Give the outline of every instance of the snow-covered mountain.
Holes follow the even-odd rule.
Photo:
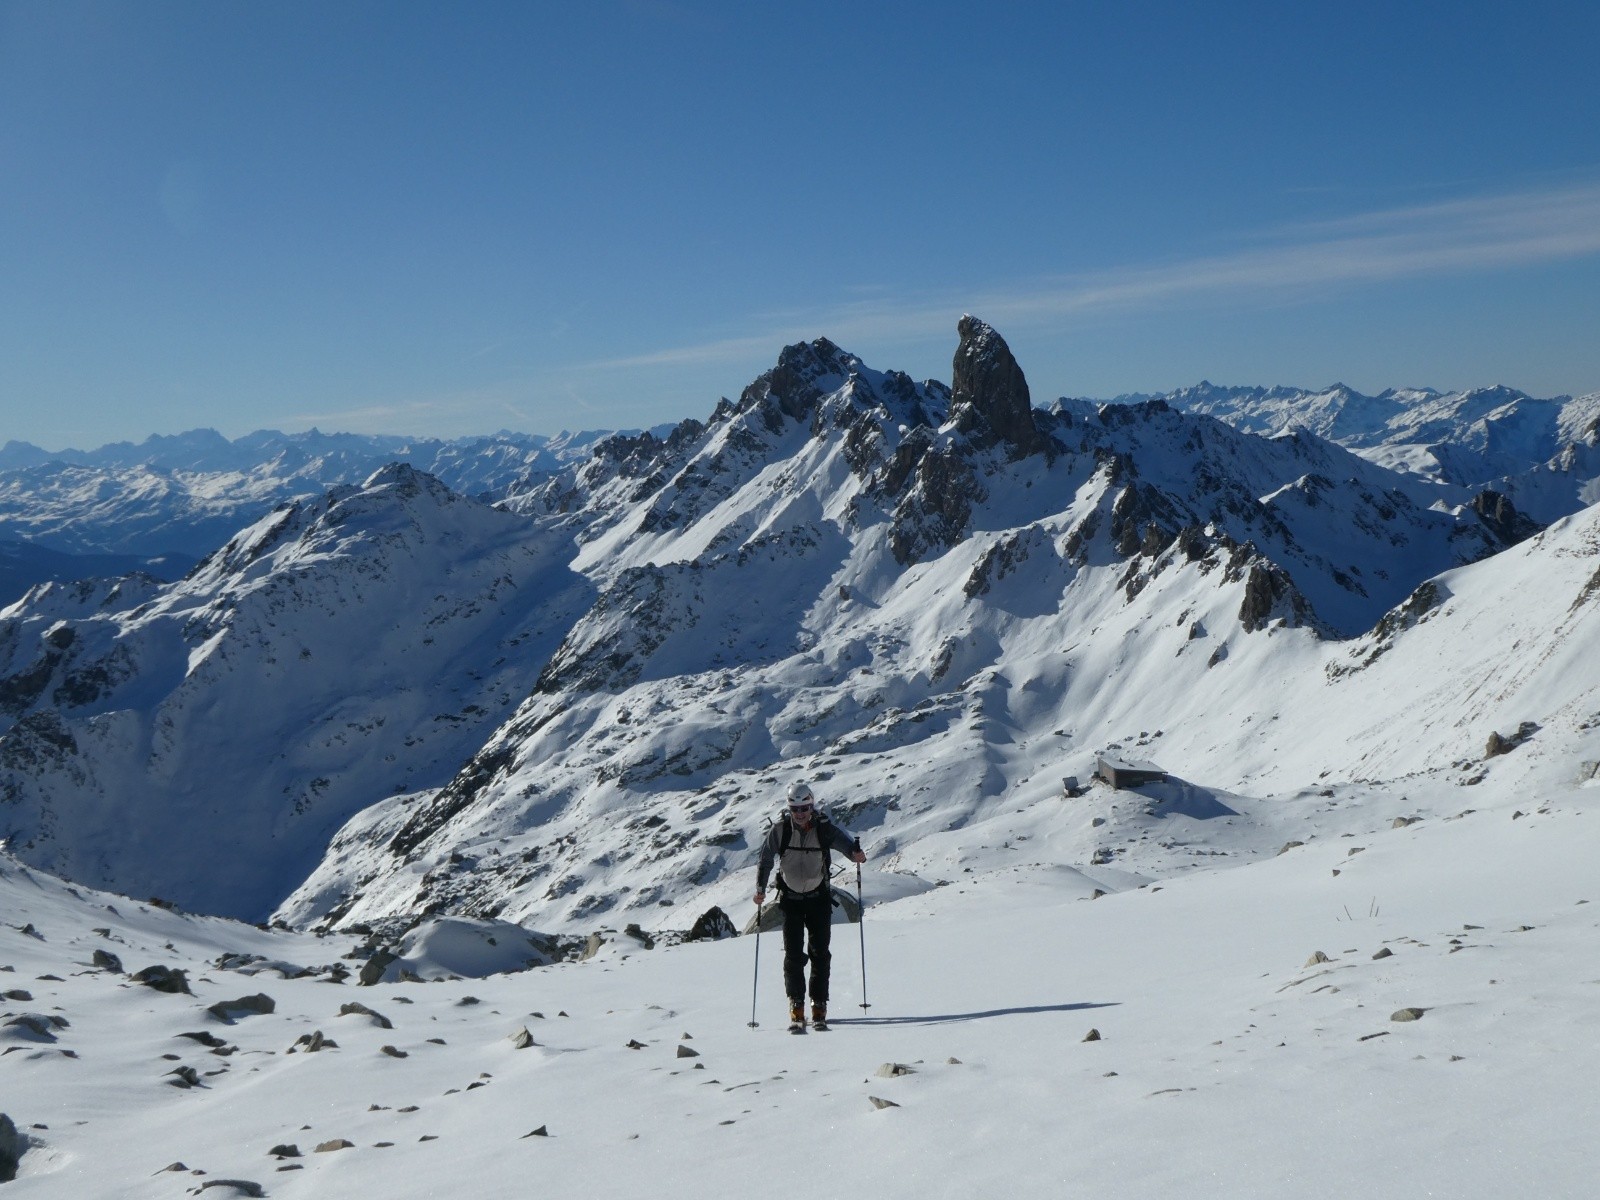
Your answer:
[[[1264,811],[1308,788],[1371,804],[1369,781],[1443,769],[1471,779],[1490,731],[1572,740],[1588,683],[1553,691],[1505,675],[1530,655],[1532,679],[1593,645],[1582,581],[1593,571],[1590,510],[1542,534],[1502,496],[1387,468],[1300,428],[1268,438],[1162,403],[1033,406],[1022,371],[996,330],[964,317],[950,386],[877,371],[826,340],[792,346],[735,400],[671,430],[609,437],[550,477],[523,481],[492,509],[406,467],[263,519],[175,586],[144,582],[41,589],[0,615],[0,817],[18,855],[73,877],[212,911],[350,926],[447,911],[572,934],[607,920],[656,925],[714,898],[732,902],[775,797],[803,776],[914,892],[1019,813],[1059,814],[1063,776],[1086,779],[1107,747],[1158,759],[1178,777],[1169,811],[1240,816],[1253,854],[1282,845]],[[1120,863],[1130,880],[1189,869],[1194,857],[1152,841],[1148,813],[1139,805],[1097,824],[1069,819],[1049,839],[1061,863]],[[178,828],[196,830],[204,854],[171,853]],[[1457,635],[1472,653],[1438,650]]]
[[[1261,744],[1256,712],[1291,669],[1324,686],[1326,657],[1350,653],[1324,634],[1367,631],[1432,575],[1493,553],[1527,530],[1494,505],[1460,505],[1461,490],[1396,475],[1307,433],[1264,440],[1160,404],[1032,410],[1016,362],[993,329],[964,320],[952,389],[877,374],[826,341],[788,348],[776,368],[702,425],[688,422],[667,439],[618,439],[582,468],[512,502],[571,531],[580,547],[573,564],[601,593],[542,672],[536,692],[443,792],[376,805],[343,831],[322,867],[280,912],[291,920],[368,920],[435,906],[565,928],[708,894],[749,858],[774,799],[792,778],[809,778],[841,817],[917,878],[973,828],[1019,806],[1058,804],[1063,775],[1089,776],[1097,751],[1112,743],[1181,747],[1184,779],[1240,782],[1235,761]],[[1083,835],[1071,853],[1083,862],[1106,848]]]
[[[1600,504],[1536,527],[1503,495],[1375,461],[1303,428],[1254,434],[1164,400],[1033,409],[1021,370],[994,329],[964,318],[950,386],[875,371],[826,340],[800,345],[706,421],[607,440],[545,479],[527,478],[494,507],[404,464],[260,517],[175,584],[148,577],[39,586],[0,619],[0,1026],[0,1186],[19,1197],[322,1196],[408,1200],[454,1191],[700,1197],[748,1186],[800,1129],[828,1129],[829,1170],[872,1196],[1058,1195],[1582,1197],[1593,1192],[1587,1139],[1595,1121],[1593,862],[1600,851]],[[750,916],[755,842],[788,783],[802,777],[864,842],[867,923],[834,941],[834,1033],[779,1035],[778,954],[747,937],[680,945],[709,907]],[[1157,761],[1167,779],[1121,789],[1089,777],[1102,752]],[[313,926],[272,929],[170,909],[184,907]]]
[[[504,432],[488,437],[444,440],[323,433],[314,429],[297,435],[262,430],[231,441],[211,429],[106,446],[97,450],[51,453],[15,440],[0,447],[0,536],[71,554],[159,555],[175,552],[197,557],[210,553],[236,531],[282,503],[312,498],[330,487],[358,482],[390,462],[404,461],[469,496],[491,495],[547,476],[571,460],[585,458],[600,435],[592,432],[547,437]]]
[[[513,515],[455,494],[431,476],[394,464],[357,487],[340,487],[313,501],[286,505],[242,531],[176,585],[144,578],[43,585],[0,615],[0,832],[28,860],[78,880],[154,895],[202,910],[263,917],[319,859],[332,833],[351,816],[384,796],[442,785],[530,690],[542,664],[593,597],[593,587],[568,569],[564,541]]]
[[[1340,384],[1318,391],[1284,387],[1222,387],[1206,382],[1159,396],[1119,396],[1118,403],[1144,403],[1158,399],[1183,411],[1214,416],[1246,431],[1269,436],[1301,427],[1395,469],[1476,489],[1490,488],[1511,498],[1519,509],[1544,524],[1600,500],[1600,391],[1579,397],[1536,398],[1502,385],[1446,394],[1429,389],[1392,389],[1371,397]]]

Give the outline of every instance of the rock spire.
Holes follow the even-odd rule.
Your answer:
[[[959,343],[952,365],[951,421],[980,448],[1005,444],[1013,459],[1044,451],[1047,441],[1035,424],[1028,384],[1007,343],[993,327],[970,314],[962,316],[958,324]]]

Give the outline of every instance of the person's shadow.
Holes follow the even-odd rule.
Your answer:
[[[1042,1013],[1079,1011],[1116,1006],[1118,1002],[1081,1002],[1069,1004],[1030,1006],[996,1009],[975,1012],[920,1016],[883,1016],[835,1017],[830,1019],[829,1024],[871,1026],[913,1024],[929,1025]]]

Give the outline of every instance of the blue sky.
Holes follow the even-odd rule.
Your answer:
[[[1540,395],[1600,390],[1600,6],[1592,3],[923,3],[616,0],[443,3],[0,0],[0,434],[57,449],[208,425],[234,436],[263,426],[432,434],[632,427],[707,415],[797,340],[827,335],[877,367],[948,380],[958,316],[971,310],[1002,329],[1028,374],[1036,402],[1217,382],[1463,387],[1503,382]]]

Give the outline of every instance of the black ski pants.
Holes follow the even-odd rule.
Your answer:
[[[815,892],[806,894],[783,892],[779,899],[784,918],[784,975],[786,994],[791,1003],[800,1003],[806,993],[805,968],[807,959],[806,942],[809,937],[810,997],[813,1003],[826,1005],[828,1001],[831,957],[829,947],[831,932],[832,906],[831,889],[825,884]]]

